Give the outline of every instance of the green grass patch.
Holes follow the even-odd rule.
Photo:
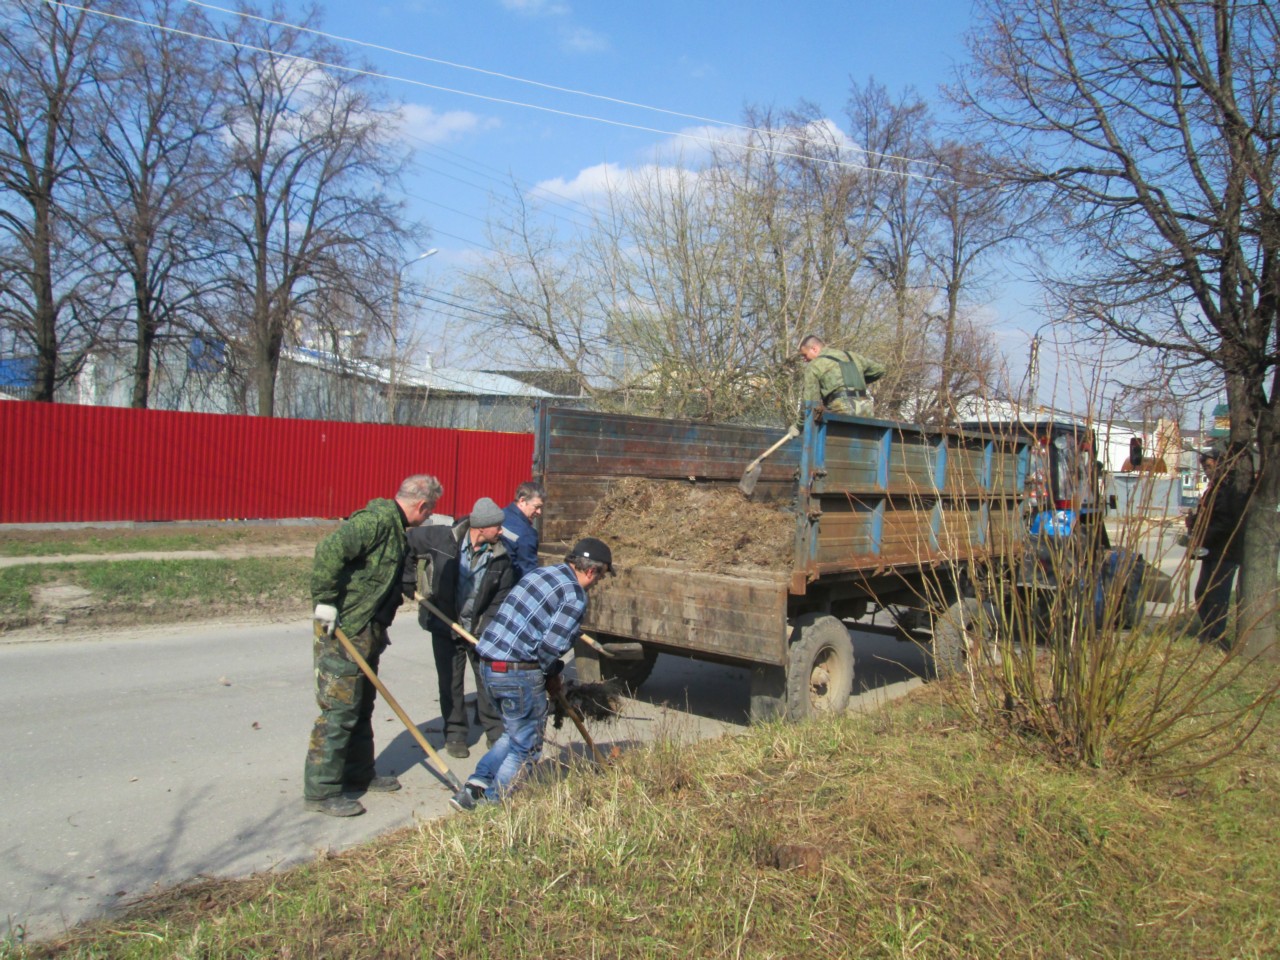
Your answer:
[[[913,958],[1271,957],[1280,954],[1279,765],[1276,717],[1267,714],[1262,732],[1221,765],[1177,783],[1146,784],[1105,771],[1070,769],[984,734],[932,688],[874,716],[752,728],[742,736],[689,745],[668,740],[627,754],[606,770],[577,766],[568,776],[527,788],[506,805],[420,824],[374,844],[279,874],[201,884],[156,896],[127,917],[90,925],[49,944],[11,948],[13,957],[294,957]]]
[[[145,623],[232,615],[261,610],[293,613],[306,609],[311,559],[304,557],[250,557],[224,560],[119,560],[96,562],[39,564],[0,568],[0,629],[12,629],[61,618],[69,621],[92,617],[95,623]],[[55,587],[72,588],[77,593],[70,602]]]
[[[319,522],[312,524],[251,524],[238,522],[212,523],[163,523],[116,528],[27,529],[13,528],[0,529],[0,557],[42,557],[75,554],[96,554],[206,550],[250,551],[264,547],[279,549],[294,544],[304,553],[337,525],[333,522]]]
[[[8,568],[0,568],[0,624],[16,619],[21,619],[29,616],[34,605],[33,592],[34,588],[46,579],[47,572],[36,566],[20,566]]]

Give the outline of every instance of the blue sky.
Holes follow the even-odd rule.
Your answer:
[[[403,3],[331,3],[323,7],[323,31],[404,53],[348,44],[350,57],[399,80],[383,80],[387,92],[407,103],[405,134],[416,155],[403,189],[411,214],[430,224],[436,256],[410,268],[416,281],[447,290],[456,268],[485,247],[484,222],[495,194],[507,199],[513,177],[524,190],[548,187],[571,199],[585,176],[607,164],[615,171],[642,166],[674,141],[669,132],[702,129],[700,121],[556,91],[485,74],[489,71],[729,123],[740,122],[745,105],[784,109],[808,100],[842,128],[851,78],[863,84],[872,76],[895,94],[909,86],[944,110],[936,91],[965,57],[964,34],[969,26],[970,4],[964,0],[847,0],[843,3],[717,2],[588,2],[569,0],[410,0]],[[988,313],[1012,369],[1025,367],[1030,332],[1039,324],[1034,311],[1012,285]],[[659,132],[637,130],[464,95],[471,93],[653,128]],[[304,4],[286,0],[286,12],[297,21]],[[1049,347],[1041,354],[1046,369],[1054,363]],[[452,67],[421,58],[449,61],[475,69]],[[462,360],[454,352],[442,351],[451,365]],[[421,84],[453,88],[455,93],[429,89]],[[214,21],[226,15],[206,10]]]
[[[863,81],[872,75],[895,91],[911,84],[929,96],[963,52],[968,4],[961,2],[790,4],[759,2],[717,3],[572,3],[567,0],[438,0],[400,4],[332,5],[325,10],[326,31],[425,56],[711,119],[737,122],[746,104],[784,108],[809,99],[841,124],[851,76]],[[644,163],[667,136],[475,99],[392,81],[387,88],[413,105],[409,117],[421,171],[406,183],[407,192],[428,199],[422,208],[427,219],[457,236],[482,241],[480,223],[442,209],[440,204],[483,218],[488,191],[500,184],[477,174],[511,175],[527,185],[556,181],[571,185],[581,171],[606,163],[624,167]],[[670,131],[699,126],[696,121],[563,93],[355,46],[352,51],[386,73],[417,81]],[[442,233],[433,244],[442,249],[436,268],[447,266],[447,254],[465,243]],[[473,188],[447,174],[484,185]]]

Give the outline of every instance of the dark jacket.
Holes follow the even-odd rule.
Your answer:
[[[375,499],[353,514],[336,530],[323,539],[316,548],[311,579],[312,603],[333,605],[338,611],[338,623],[348,635],[354,636],[366,627],[372,619],[390,626],[401,598],[395,587],[401,576],[406,540],[406,517],[395,500]]]
[[[539,536],[537,530],[519,509],[514,501],[504,508],[504,521],[502,529],[502,538],[506,540],[508,548],[512,552],[517,581],[538,566]]]
[[[1194,542],[1208,551],[1210,558],[1240,563],[1243,555],[1243,520],[1248,498],[1237,491],[1230,473],[1223,473],[1214,478],[1201,496],[1201,504],[1187,517],[1187,525]]]
[[[411,528],[408,532],[408,556],[404,567],[403,584],[405,595],[412,598],[417,585],[420,570],[429,580],[428,599],[453,621],[457,620],[456,597],[459,557],[463,538],[469,535],[469,519],[463,519],[452,526],[434,525]],[[472,634],[478,635],[517,580],[510,553],[501,536],[491,546],[492,555],[476,590]],[[419,605],[418,623],[425,629],[440,632],[448,630],[448,625],[443,623],[423,606]]]

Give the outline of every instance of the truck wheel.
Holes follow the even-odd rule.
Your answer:
[[[960,598],[934,619],[932,649],[935,675],[940,679],[963,672],[970,657],[978,654],[992,638],[991,625],[978,600],[974,598]]]
[[[658,656],[657,651],[645,646],[643,653],[643,658],[639,660],[613,660],[601,658],[600,667],[603,681],[617,680],[630,691],[635,691],[649,678],[655,666]]]
[[[826,615],[806,615],[795,622],[795,639],[790,646],[786,689],[787,699],[786,714],[789,719],[799,720],[825,713],[841,713],[846,710],[851,694],[854,675],[854,653],[849,631],[839,619]]]
[[[576,643],[575,648],[576,679],[584,683],[618,681],[630,691],[635,691],[648,679],[654,668],[658,655],[657,651],[645,646],[643,650],[643,658],[639,660],[615,660],[604,657],[584,643]],[[609,637],[599,636],[600,642],[607,642]]]

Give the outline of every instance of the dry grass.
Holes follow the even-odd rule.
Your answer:
[[[1068,770],[969,726],[938,685],[877,715],[804,725],[760,726],[737,738],[692,745],[663,741],[608,768],[529,788],[508,804],[470,816],[431,821],[365,848],[282,874],[198,886],[145,902],[132,917],[84,928],[54,943],[14,952],[24,957],[542,957],[1087,958],[1270,957],[1280,953],[1280,822],[1273,815],[1280,787],[1275,720],[1223,766],[1177,784],[1149,787],[1105,773]]]

